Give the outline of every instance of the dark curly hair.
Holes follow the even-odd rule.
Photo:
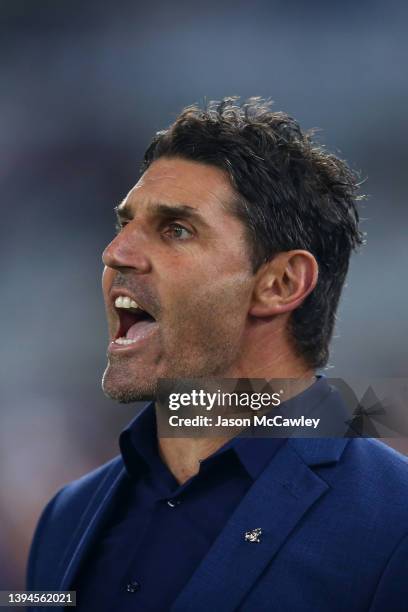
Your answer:
[[[157,133],[145,154],[142,171],[160,157],[179,157],[213,165],[226,171],[236,193],[235,201],[231,203],[234,212],[246,225],[254,273],[263,263],[272,259],[277,253],[294,249],[305,249],[315,256],[320,269],[316,288],[290,316],[290,333],[297,351],[311,368],[320,368],[327,364],[336,311],[349,264],[351,251],[363,243],[362,235],[358,228],[359,217],[356,206],[358,184],[356,175],[346,163],[313,142],[311,133],[304,132],[293,118],[282,112],[271,112],[271,102],[255,97],[241,104],[236,96],[217,102],[209,102],[204,109],[194,105],[185,108],[169,128]]]

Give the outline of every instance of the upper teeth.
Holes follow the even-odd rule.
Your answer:
[[[115,300],[115,306],[118,308],[134,309],[138,309],[143,310],[134,300],[127,296],[118,296]]]

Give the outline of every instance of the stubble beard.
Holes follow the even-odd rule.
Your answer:
[[[109,362],[103,377],[102,388],[107,396],[121,403],[149,400],[156,398],[159,379],[192,379],[216,377],[221,378],[234,377],[234,367],[241,359],[241,338],[246,314],[239,305],[242,298],[240,284],[233,278],[228,288],[223,280],[224,299],[221,288],[214,287],[210,295],[196,292],[195,300],[174,305],[172,320],[161,321],[158,331],[158,343],[144,362],[134,363],[135,358],[116,355],[109,355]]]
[[[188,330],[184,329],[187,337],[178,342],[175,338],[170,338],[166,344],[173,349],[169,351],[163,351],[166,358],[159,360],[150,369],[141,364],[137,367],[131,363],[131,358],[127,358],[111,355],[102,380],[102,389],[106,396],[120,403],[130,403],[138,401],[150,401],[155,399],[157,395],[158,384],[160,379],[193,379],[219,377],[227,377],[239,352],[237,338],[225,333],[226,330],[222,330],[218,327],[207,333],[200,333],[194,342],[188,341]]]

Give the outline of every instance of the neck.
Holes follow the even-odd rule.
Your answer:
[[[182,484],[198,473],[200,468],[200,462],[209,457],[230,440],[233,436],[226,437],[196,438],[181,437],[167,438],[159,438],[158,441],[159,452],[162,459],[178,482]],[[314,372],[310,370],[295,373],[292,369],[290,374],[286,373],[285,377],[290,378],[285,386],[285,401],[297,395],[312,385],[315,379]],[[284,378],[283,374],[280,370],[277,374],[265,378],[270,381],[273,378]],[[257,378],[263,378],[258,373]],[[243,377],[242,373],[238,376]]]
[[[286,319],[281,319],[272,324],[264,324],[261,319],[253,323],[244,333],[240,351],[241,358],[236,363],[233,371],[226,375],[232,378],[262,378],[267,380],[278,379],[287,379],[308,380],[314,378],[314,370],[306,364],[304,358],[294,351],[291,339],[286,330],[287,326]]]
[[[160,456],[178,482],[182,484],[198,473],[200,466],[200,462],[212,455],[227,442],[231,439],[227,437],[223,438],[159,438],[158,443]]]

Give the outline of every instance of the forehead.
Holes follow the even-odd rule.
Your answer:
[[[235,195],[226,172],[216,167],[193,161],[176,158],[161,158],[153,162],[127,196],[123,204],[128,208],[136,207],[140,210],[143,205],[155,204],[159,202],[170,204],[186,205],[194,208],[202,214],[218,214],[231,216],[230,206]]]

